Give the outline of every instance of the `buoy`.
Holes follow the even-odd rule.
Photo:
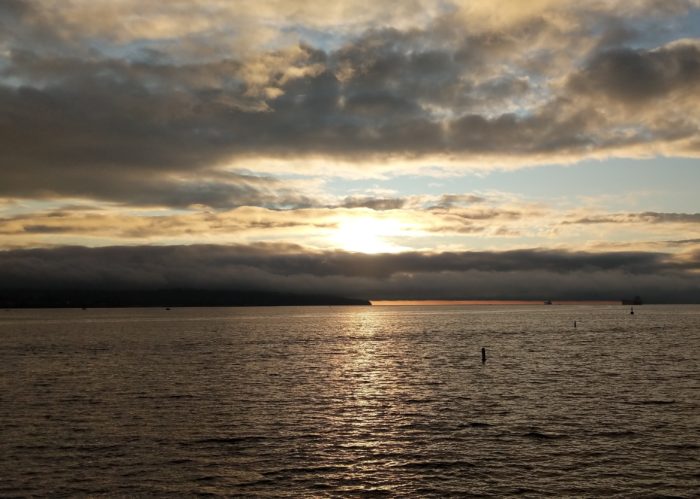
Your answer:
[[[634,312],[633,307],[631,307],[630,312],[631,315],[634,315]]]
[[[486,361],[486,349],[483,347],[482,346],[481,353],[482,359],[482,363],[485,363]]]

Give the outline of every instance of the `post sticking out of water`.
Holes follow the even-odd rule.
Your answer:
[[[578,327],[577,326],[577,321],[575,320],[573,324],[574,328]]]
[[[486,351],[485,347],[482,347],[481,352],[481,357],[482,363],[485,363],[486,361]]]

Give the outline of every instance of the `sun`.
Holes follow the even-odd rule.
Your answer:
[[[401,247],[390,242],[385,238],[399,236],[402,231],[398,221],[387,219],[378,219],[367,217],[349,218],[342,220],[332,238],[334,245],[346,251],[366,253],[394,253],[400,251]]]

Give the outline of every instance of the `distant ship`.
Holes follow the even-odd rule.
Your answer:
[[[550,300],[545,300],[544,303],[546,305],[552,305],[552,301]]]

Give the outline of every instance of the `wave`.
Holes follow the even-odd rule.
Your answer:
[[[408,469],[439,469],[462,468],[471,468],[477,466],[473,462],[464,460],[456,460],[454,461],[414,461],[393,465],[397,468]]]
[[[613,438],[620,438],[637,436],[639,433],[629,430],[620,430],[618,431],[605,431],[593,434],[595,436]]]
[[[676,402],[675,400],[653,399],[651,400],[645,400],[629,402],[630,404],[637,405],[666,405],[675,404]]]
[[[554,440],[567,438],[567,436],[565,435],[550,433],[546,433],[538,431],[530,431],[523,434],[524,437],[533,439],[542,440]]]
[[[459,426],[463,427],[480,428],[484,428],[491,427],[492,425],[488,423],[484,422],[474,421],[475,422],[470,422]]]
[[[236,445],[261,442],[267,440],[271,440],[271,437],[259,436],[241,436],[239,437],[217,437],[205,438],[183,443],[184,445],[195,444],[213,444]]]

